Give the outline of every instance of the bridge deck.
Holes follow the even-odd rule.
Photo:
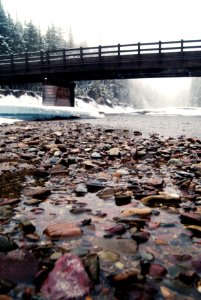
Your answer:
[[[62,80],[64,79],[69,81],[84,80],[120,78],[139,78],[195,76],[201,76],[201,40],[185,41],[180,41],[149,43],[142,43],[122,45],[104,46],[69,49],[61,49],[54,51],[27,53],[6,55],[0,56],[0,84],[19,82],[39,82],[46,78],[54,78]]]

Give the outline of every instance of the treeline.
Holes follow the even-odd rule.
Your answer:
[[[61,29],[53,25],[47,29],[46,33],[42,35],[40,28],[37,27],[32,21],[26,22],[23,24],[19,21],[14,21],[9,14],[6,13],[0,0],[0,55],[5,54],[25,52],[33,52],[43,50],[53,50],[61,48],[70,48],[75,47],[71,30],[69,28],[69,35],[65,40]]]
[[[6,13],[0,0],[0,55],[6,54],[39,51],[54,50],[64,48],[70,48],[82,46],[87,46],[86,42],[79,45],[75,45],[74,38],[70,27],[68,36],[65,39],[62,30],[54,25],[48,28],[45,34],[42,34],[40,29],[32,21],[26,22],[23,24],[19,21],[14,21],[9,14]],[[129,96],[128,81],[122,80],[98,80],[96,81],[82,81],[76,82],[76,87],[75,94],[79,97],[90,97],[101,103],[105,103],[118,104],[126,102],[128,103]],[[13,85],[9,88],[18,89],[25,89],[40,92],[41,90],[41,84],[27,84]]]

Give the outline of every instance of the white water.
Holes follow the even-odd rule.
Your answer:
[[[101,118],[105,115],[110,114],[118,114],[141,115],[145,115],[162,116],[160,115],[173,116],[177,115],[184,116],[201,116],[201,107],[171,107],[159,108],[135,109],[131,107],[125,107],[119,106],[111,107],[107,105],[101,105],[97,104],[93,99],[87,103],[80,99],[75,99],[75,107],[65,107],[47,106],[43,106],[41,97],[34,98],[30,96],[24,95],[19,98],[10,95],[8,96],[1,96],[0,101],[0,123],[10,123],[21,120],[34,120],[51,119],[57,117],[68,118],[73,117],[86,118],[84,119],[95,118]]]

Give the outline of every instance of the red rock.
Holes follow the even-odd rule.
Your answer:
[[[26,195],[27,196],[39,199],[41,199],[45,198],[50,195],[51,191],[49,189],[41,187],[36,187],[36,188],[27,192]]]
[[[64,300],[76,299],[82,297],[88,293],[89,293],[90,283],[88,276],[84,268],[80,259],[76,256],[72,254],[66,253],[62,257],[58,259],[53,270],[49,273],[48,277],[42,286],[41,292],[45,299]]]
[[[20,199],[16,198],[12,198],[14,199],[5,199],[1,201],[0,202],[0,206],[10,205],[14,205],[20,202]]]
[[[159,264],[151,264],[149,270],[149,275],[154,277],[156,278],[160,278],[165,276],[167,272],[167,271],[164,267]]]
[[[79,227],[72,223],[56,223],[58,224],[53,224],[48,226],[44,231],[45,234],[51,238],[66,237],[71,237],[80,236],[82,233],[81,229]]]
[[[193,225],[191,224],[197,225],[201,225],[201,214],[197,213],[184,213],[180,215],[181,222],[185,224],[189,224]]]

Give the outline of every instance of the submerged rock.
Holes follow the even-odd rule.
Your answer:
[[[132,208],[125,210],[121,212],[121,216],[125,217],[135,215],[140,215],[144,216],[153,214],[152,213],[152,210],[149,208]]]
[[[0,235],[0,252],[8,252],[14,250],[18,248],[18,246],[13,240],[8,237],[4,235]]]
[[[72,254],[67,253],[58,259],[53,270],[49,274],[46,280],[43,284],[41,290],[42,295],[47,299],[62,300],[66,300],[79,299],[89,293],[90,285],[90,281],[81,261],[78,257]]]
[[[142,198],[141,201],[144,205],[154,205],[163,204],[168,205],[177,204],[181,202],[181,198],[178,194],[170,193],[171,194],[167,194],[153,195]]]
[[[74,224],[72,223],[56,223],[58,224],[53,224],[48,226],[44,231],[44,235],[45,233],[48,237],[53,238],[71,237],[74,237],[81,236],[82,232],[80,228]]]
[[[31,282],[36,274],[38,270],[38,262],[34,255],[32,253],[25,251],[27,252],[20,250],[15,250],[10,252],[6,255],[7,254],[0,253],[0,279],[4,279],[13,281],[14,282]]]

